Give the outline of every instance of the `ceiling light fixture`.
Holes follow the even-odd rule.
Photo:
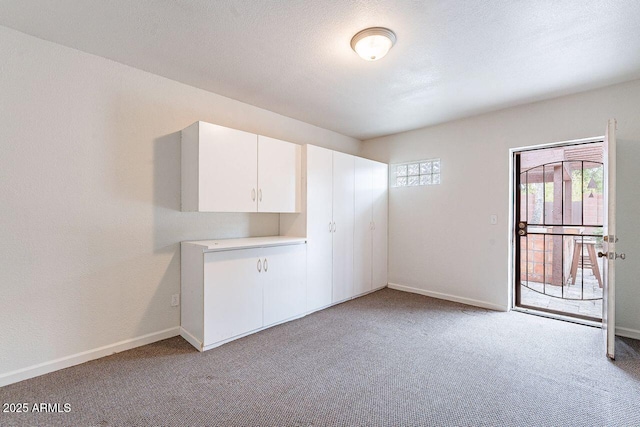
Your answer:
[[[371,27],[363,30],[354,35],[351,41],[351,48],[363,59],[369,61],[374,61],[384,57],[395,43],[396,41],[396,36],[394,32],[389,29],[381,27]]]

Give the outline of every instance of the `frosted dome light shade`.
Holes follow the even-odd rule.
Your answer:
[[[396,37],[393,31],[386,28],[378,27],[372,27],[359,32],[351,39],[351,47],[362,59],[369,61],[374,61],[384,57],[395,43]]]

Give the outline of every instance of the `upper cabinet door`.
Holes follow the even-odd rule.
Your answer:
[[[257,195],[258,205],[258,212],[292,213],[301,211],[299,205],[301,188],[300,169],[301,148],[299,145],[263,136],[258,136],[258,191]]]
[[[199,186],[200,211],[223,212],[256,212],[257,184],[257,135],[212,124],[200,122],[200,140],[199,169],[200,173]]]
[[[182,211],[217,212],[257,212],[257,135],[203,122],[198,122],[182,131]]]

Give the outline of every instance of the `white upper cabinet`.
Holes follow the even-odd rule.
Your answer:
[[[300,172],[300,146],[294,144],[241,131],[203,122],[197,122],[182,131],[182,211],[220,212],[299,212]]]
[[[299,212],[300,190],[301,190],[300,167],[301,146],[283,141],[263,136],[258,136],[258,212],[269,212],[288,213]]]
[[[257,212],[257,135],[203,122],[197,122],[182,131],[182,211],[219,212]]]

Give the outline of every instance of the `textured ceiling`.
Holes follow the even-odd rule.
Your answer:
[[[640,0],[561,1],[499,0],[456,1],[288,0],[56,0],[1,0],[0,5],[0,24],[38,37],[110,59],[354,137],[362,139],[404,131],[496,109],[640,78]],[[350,38],[358,31],[369,26],[387,26],[395,31],[399,41],[386,57],[376,62],[363,61],[350,49]]]

